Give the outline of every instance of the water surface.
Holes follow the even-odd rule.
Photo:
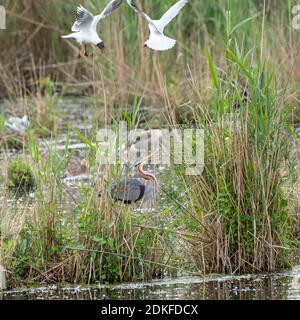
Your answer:
[[[214,275],[203,277],[190,277],[168,278],[160,280],[155,280],[145,283],[138,283],[109,286],[77,287],[61,287],[56,285],[31,289],[24,289],[9,291],[0,294],[0,299],[5,300],[62,300],[97,300],[110,299],[115,300],[124,299],[150,300],[148,299],[161,300],[181,299],[184,300],[288,300],[300,300],[300,267],[290,272],[274,274],[235,276],[230,276]]]

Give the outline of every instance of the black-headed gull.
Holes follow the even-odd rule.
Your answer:
[[[76,16],[76,20],[72,28],[72,33],[62,37],[66,39],[70,38],[74,38],[80,45],[85,44],[85,50],[84,54],[87,58],[88,54],[87,51],[86,44],[93,44],[97,46],[103,53],[104,49],[104,44],[102,40],[99,36],[97,32],[97,25],[99,21],[106,17],[116,9],[122,4],[123,0],[112,0],[99,15],[94,16],[87,10],[81,5],[77,7]],[[79,50],[78,58],[81,59],[80,48]]]
[[[176,40],[169,38],[164,35],[164,30],[167,25],[178,15],[181,10],[186,4],[189,0],[181,0],[174,5],[164,14],[160,20],[152,20],[151,18],[138,8],[134,1],[135,0],[127,0],[128,4],[138,13],[142,15],[147,21],[149,25],[150,33],[150,38],[146,41],[144,46],[155,50],[162,51],[168,50],[174,47],[176,43]]]
[[[10,117],[5,123],[5,127],[10,131],[14,133],[20,134],[24,134],[27,129],[29,128],[30,124],[30,123],[27,116],[22,117],[24,118],[12,117]]]

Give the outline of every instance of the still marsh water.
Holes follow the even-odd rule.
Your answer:
[[[158,299],[165,300],[172,299],[195,300],[264,300],[295,299],[300,300],[300,267],[290,272],[278,274],[266,275],[224,276],[213,275],[205,277],[192,277],[168,278],[161,280],[156,280],[146,283],[125,284],[112,286],[78,287],[60,287],[55,285],[47,287],[42,287],[34,289],[27,289],[8,291],[0,294],[0,299],[5,300],[31,300],[35,299],[48,300],[56,300],[58,299],[71,300],[134,299],[141,299],[145,300],[152,299]]]

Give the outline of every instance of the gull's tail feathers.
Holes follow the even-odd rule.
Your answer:
[[[67,39],[72,38],[76,38],[76,33],[73,33],[68,35],[62,36],[62,38]]]
[[[164,51],[172,49],[175,45],[176,44],[176,40],[170,38],[162,35],[161,36],[155,37],[150,38],[146,43],[146,45],[150,48],[154,50],[160,51]]]

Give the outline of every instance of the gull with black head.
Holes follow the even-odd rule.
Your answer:
[[[164,35],[164,31],[166,27],[180,12],[183,8],[188,2],[188,0],[180,0],[170,8],[168,10],[161,18],[160,20],[154,20],[152,19],[138,7],[134,0],[127,0],[127,2],[132,9],[137,13],[141,15],[148,23],[150,32],[150,38],[145,42],[144,47],[159,51],[165,51],[173,48],[176,44],[176,40],[168,37]]]
[[[77,7],[76,16],[76,20],[72,28],[72,33],[62,37],[65,39],[73,38],[81,45],[85,44],[85,49],[84,56],[88,57],[88,54],[86,45],[91,44],[96,45],[103,53],[105,47],[103,41],[99,36],[97,32],[97,26],[99,22],[110,14],[115,10],[122,4],[123,0],[112,0],[99,15],[94,16],[86,9],[81,5]],[[80,48],[79,51],[78,58],[81,58]]]

